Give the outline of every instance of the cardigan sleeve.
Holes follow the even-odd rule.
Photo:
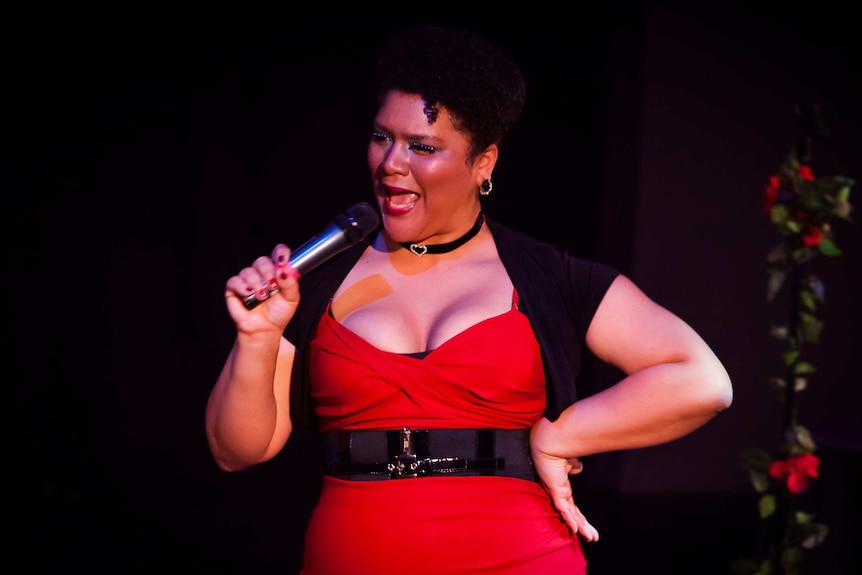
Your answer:
[[[560,249],[493,222],[489,222],[501,258],[519,295],[520,308],[530,321],[540,347],[546,379],[546,405],[545,416],[552,420],[557,419],[562,411],[578,399],[578,383],[585,355],[589,353],[585,339],[587,330],[598,307],[611,284],[619,273],[616,269],[603,264],[575,257]]]

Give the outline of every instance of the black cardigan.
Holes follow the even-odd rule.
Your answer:
[[[596,310],[608,288],[619,272],[608,266],[574,257],[550,244],[539,241],[486,217],[501,259],[519,296],[519,308],[529,320],[540,346],[546,380],[546,416],[553,421],[578,398],[577,383],[586,349],[585,334]],[[308,361],[309,341],[333,294],[371,241],[365,240],[336,256],[300,278],[301,300],[297,312],[285,331],[285,337],[296,346],[296,358],[293,370],[291,413],[296,428],[311,431],[312,410],[309,404]]]

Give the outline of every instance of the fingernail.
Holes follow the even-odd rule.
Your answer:
[[[267,295],[267,291],[263,289],[258,291],[258,295],[261,299],[266,297]]]
[[[278,288],[278,283],[275,278],[273,278],[269,280],[269,286],[270,290],[274,290]]]
[[[283,254],[278,256],[277,261],[279,266],[283,266],[286,262],[286,260]]]
[[[285,280],[289,277],[288,274],[283,271],[280,274],[280,279]]]

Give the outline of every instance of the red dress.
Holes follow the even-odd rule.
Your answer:
[[[539,483],[508,477],[430,477],[376,481],[352,481],[326,476],[318,503],[307,527],[302,575],[404,575],[459,574],[516,575],[585,574],[586,562],[577,536],[571,536]],[[529,428],[541,415],[545,406],[545,383],[538,344],[526,317],[517,308],[517,293],[511,310],[470,327],[421,358],[381,351],[338,323],[327,310],[311,343],[311,390],[313,407],[321,422],[321,431],[414,428]]]

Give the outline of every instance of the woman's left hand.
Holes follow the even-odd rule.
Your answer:
[[[570,476],[580,473],[584,468],[578,457],[562,458],[543,452],[536,441],[531,439],[531,455],[534,467],[544,488],[548,494],[554,506],[567,526],[575,533],[579,533],[583,539],[589,542],[597,541],[599,537],[598,531],[589,522],[574,501]],[[533,439],[535,438],[537,427],[534,427]]]

